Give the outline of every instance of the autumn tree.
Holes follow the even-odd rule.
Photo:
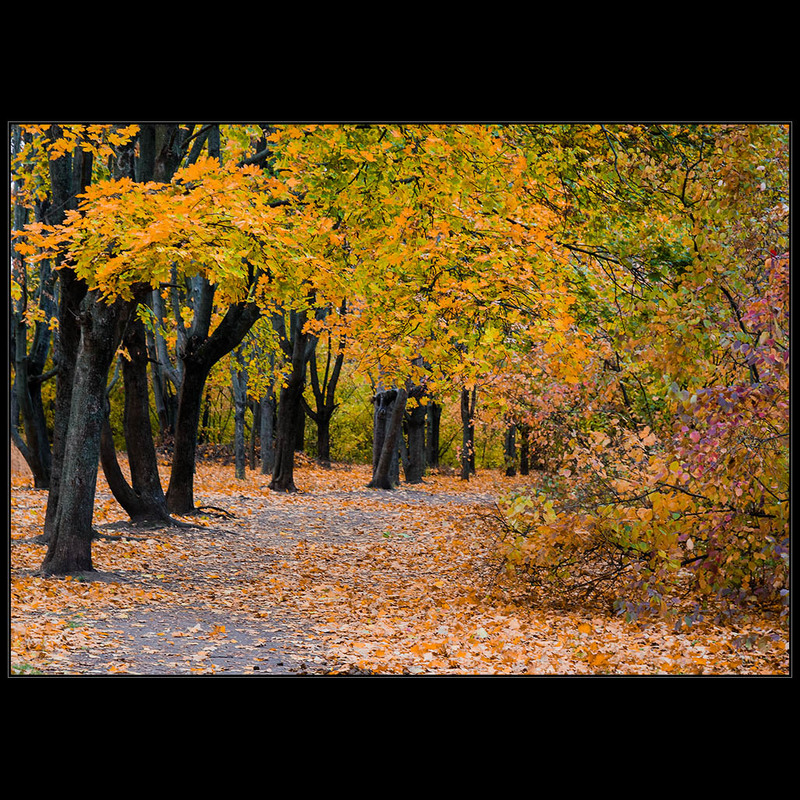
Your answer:
[[[180,264],[184,278],[202,275],[228,309],[211,335],[190,340],[184,354],[184,383],[197,394],[197,407],[207,370],[237,344],[259,313],[257,306],[246,298],[247,287],[253,284],[265,251],[264,231],[281,202],[274,199],[281,186],[258,182],[265,176],[255,167],[222,166],[212,158],[201,159],[174,174],[172,181],[135,182],[132,140],[129,129],[116,145],[118,170],[114,177],[87,186],[77,210],[67,212],[61,226],[28,225],[25,257],[57,254],[64,262],[61,274],[75,277],[76,298],[84,294],[74,315],[79,321],[75,379],[61,392],[60,406],[66,408],[64,393],[72,393],[71,406],[76,413],[63,420],[57,403],[56,437],[64,430],[64,467],[68,497],[62,499],[52,492],[54,529],[43,571],[59,573],[90,569],[91,515],[104,408],[106,374],[118,345],[138,306],[156,286],[172,281],[174,264]],[[191,482],[198,415],[193,406],[183,414],[179,406],[176,441],[188,443],[186,450],[177,447],[167,498],[170,510],[192,511]],[[58,165],[68,147],[54,145],[52,163]],[[60,315],[59,324],[68,329],[70,322]]]
[[[697,614],[711,598],[722,607],[779,596],[785,582],[788,506],[784,445],[788,435],[785,399],[788,349],[785,332],[786,216],[786,135],[781,125],[625,125],[617,126],[575,126],[519,131],[531,144],[549,142],[534,170],[538,179],[552,154],[550,181],[529,183],[538,198],[549,192],[553,211],[560,218],[559,243],[571,255],[564,265],[574,287],[574,321],[562,336],[583,335],[587,352],[585,377],[574,385],[583,399],[580,415],[571,415],[571,453],[563,476],[580,476],[558,510],[554,500],[516,498],[508,507],[517,532],[525,531],[509,551],[512,562],[552,590],[555,580],[582,594],[616,593],[617,609],[630,615],[667,610],[670,591],[689,569],[699,599]]]
[[[324,466],[330,466],[330,423],[337,406],[336,393],[346,353],[345,341],[341,339],[335,340],[329,327],[326,333],[326,345],[324,349],[324,364],[321,370],[318,361],[318,345],[312,349],[309,358],[308,371],[314,402],[314,408],[303,398],[305,413],[316,423],[317,433],[317,459]],[[346,315],[347,302],[344,298],[338,311],[341,316]],[[324,309],[319,317],[323,318],[330,312]]]
[[[51,452],[42,396],[42,382],[55,376],[54,370],[46,370],[51,352],[53,329],[57,324],[56,276],[49,260],[41,260],[35,273],[15,251],[12,239],[10,310],[10,327],[11,363],[14,369],[14,381],[10,399],[10,430],[12,439],[31,469],[35,488],[49,489],[51,472]],[[36,159],[28,152],[33,138],[31,133],[23,134],[21,125],[12,125],[11,155],[16,164],[16,177],[12,185],[13,201],[12,231],[22,231],[33,214],[38,221],[45,221],[49,211],[48,199],[36,174]],[[30,158],[31,164],[27,170],[20,162]],[[20,421],[24,436],[20,435]]]

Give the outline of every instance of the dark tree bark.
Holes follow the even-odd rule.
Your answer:
[[[23,290],[19,303],[10,298],[11,311],[10,318],[11,361],[14,366],[14,376],[11,427],[11,435],[31,470],[35,489],[49,489],[51,477],[51,451],[41,392],[44,368],[50,348],[51,334],[49,323],[57,311],[54,295],[55,277],[48,261],[40,262],[37,296],[37,304],[44,317],[33,324],[34,335],[29,349],[27,344],[29,323],[25,320],[28,302],[27,269],[23,260],[15,257],[12,262],[12,271]],[[21,231],[27,220],[27,210],[17,203],[14,210],[14,228]],[[19,418],[25,435],[24,441],[18,431]]]
[[[474,473],[474,418],[476,403],[477,389],[473,388],[471,394],[469,388],[465,387],[461,390],[460,407],[462,426],[461,479],[469,480],[470,472]]]
[[[372,461],[373,477],[376,473],[386,439],[397,395],[397,389],[378,391],[372,399],[373,405],[373,446]],[[391,458],[388,477],[389,483],[396,485],[399,481],[399,473],[398,454],[393,451]]]
[[[335,394],[344,360],[344,352],[341,343],[334,359],[332,344],[329,336],[324,372],[320,382],[316,352],[316,348],[312,351],[309,361],[309,374],[316,408],[312,409],[307,402],[303,400],[306,415],[316,423],[317,431],[317,460],[324,466],[330,466],[330,422],[338,405],[335,401]]]
[[[520,474],[524,476],[529,474],[530,468],[530,428],[526,425],[519,425],[520,439]]]
[[[92,525],[101,434],[105,412],[105,398],[107,374],[124,327],[135,307],[137,300],[118,300],[111,304],[104,303],[95,293],[89,293],[84,301],[80,321],[80,342],[77,354],[69,425],[66,433],[61,478],[61,489],[46,555],[41,568],[43,574],[64,575],[92,570],[91,545],[93,534]]]
[[[427,406],[426,429],[426,463],[429,468],[438,468],[440,456],[440,421],[442,410],[441,406],[431,399]]]
[[[504,440],[504,453],[505,475],[511,477],[516,476],[516,445],[515,441],[516,431],[516,424],[509,424],[506,429]]]
[[[276,405],[276,398],[271,384],[261,399],[260,430],[260,441],[261,473],[265,475],[272,475],[275,461],[275,451]],[[275,362],[274,353],[269,353],[270,376],[274,374]]]
[[[50,439],[46,422],[41,391],[43,381],[55,374],[55,369],[45,376],[44,369],[50,350],[52,336],[50,324],[58,311],[55,293],[57,278],[49,260],[40,261],[38,269],[38,279],[35,291],[28,291],[28,270],[23,259],[19,257],[12,240],[11,247],[11,272],[22,288],[21,298],[15,302],[10,296],[10,358],[14,368],[14,380],[10,405],[10,434],[32,472],[35,488],[49,489],[51,484],[52,459]],[[71,159],[65,156],[52,164],[52,173],[60,180],[58,202],[70,203],[70,193],[73,189],[72,163],[82,163],[85,153]],[[34,212],[37,221],[52,225],[63,220],[63,208],[54,205],[52,198],[35,202]],[[29,220],[29,210],[24,204],[14,201],[12,225],[14,231],[22,230]],[[41,315],[33,325],[33,335],[30,348],[27,343],[30,323],[25,319],[30,300],[35,302]],[[11,125],[11,146],[14,153],[20,152],[25,138],[20,125]],[[57,352],[53,359],[57,365]],[[20,422],[24,437],[20,433]]]
[[[274,392],[270,391],[261,398],[260,441],[261,473],[265,475],[273,473],[275,459],[275,423],[276,405]]]
[[[125,390],[125,400],[123,421],[132,485],[128,484],[118,465],[111,429],[106,417],[101,440],[101,463],[112,492],[133,522],[160,521],[175,523],[168,511],[159,473],[157,456],[153,439],[150,417],[147,371],[147,349],[145,331],[141,320],[133,318],[128,325],[122,339],[130,359],[122,359],[122,371]]]
[[[247,404],[247,374],[245,370],[240,352],[236,351],[231,361],[232,390],[234,405],[234,443],[235,477],[240,480],[244,480],[246,476],[245,453],[245,415]]]
[[[296,447],[298,424],[302,410],[302,400],[307,362],[315,342],[314,338],[304,329],[307,318],[305,312],[294,312],[290,313],[290,330],[288,338],[285,334],[283,316],[274,318],[274,323],[281,334],[281,345],[290,361],[289,375],[285,378],[279,394],[277,429],[274,466],[269,488],[274,491],[287,492],[296,492],[297,488],[294,482],[294,455]]]
[[[220,323],[210,335],[201,336],[198,332],[191,335],[181,356],[183,364],[183,376],[180,388],[171,474],[166,496],[168,509],[172,514],[185,515],[195,512],[193,484],[198,429],[203,392],[208,375],[213,365],[238,346],[259,316],[258,306],[254,303],[240,302],[231,305]]]
[[[161,333],[147,330],[147,339],[150,363],[150,371],[155,405],[159,423],[161,441],[170,441],[174,435],[178,401],[177,390],[181,381],[179,370],[172,366],[167,350],[166,342]],[[151,308],[160,328],[164,323],[163,301],[159,290],[154,290],[150,302]]]
[[[59,327],[55,347],[54,360],[57,364],[56,391],[53,426],[50,482],[43,535],[38,539],[43,543],[50,542],[54,529],[61,491],[61,476],[72,405],[72,396],[76,362],[81,335],[80,318],[82,303],[87,295],[87,287],[70,268],[61,265],[58,274],[59,291],[58,308]],[[62,223],[67,210],[75,210],[78,196],[91,183],[92,155],[78,148],[72,157],[64,156],[50,162],[51,199],[41,216],[47,224],[56,225]],[[54,141],[61,135],[57,126],[52,126],[50,135]]]
[[[376,399],[376,439],[379,439],[379,449],[373,444],[373,476],[367,487],[388,490],[394,489],[398,482],[394,477],[395,466],[398,462],[398,452],[399,440],[409,392],[404,388],[380,393]]]
[[[408,435],[408,454],[405,469],[405,482],[412,484],[422,483],[426,466],[425,455],[425,430],[427,409],[427,405],[417,404],[406,415],[406,420]]]
[[[252,416],[252,422],[248,444],[248,464],[251,471],[256,470],[256,457],[255,453],[256,449],[257,432],[260,426],[260,404],[253,400],[248,400],[246,405],[250,408]]]

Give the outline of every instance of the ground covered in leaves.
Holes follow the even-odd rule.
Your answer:
[[[704,626],[678,632],[658,619],[633,624],[595,609],[553,610],[500,590],[494,581],[491,542],[479,520],[500,493],[523,481],[488,472],[466,483],[447,475],[429,476],[422,485],[385,492],[365,489],[370,475],[365,467],[321,468],[303,461],[295,472],[300,494],[280,495],[267,489],[268,478],[250,471],[244,481],[235,481],[232,465],[199,463],[195,487],[197,505],[213,506],[189,528],[132,526],[100,477],[95,513],[94,580],[48,579],[35,575],[46,549],[32,540],[42,528],[47,492],[34,490],[24,469],[11,469],[11,604],[10,671],[12,675],[381,675],[465,676],[482,675],[790,675],[788,633],[767,620],[751,620],[733,627]]]

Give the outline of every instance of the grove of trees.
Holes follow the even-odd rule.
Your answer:
[[[585,596],[624,583],[629,589],[616,599],[619,612],[633,616],[665,608],[676,581],[690,575],[700,615],[705,597],[732,607],[752,602],[789,603],[789,125],[778,123],[287,124],[10,124],[11,163],[10,432],[41,488],[49,489],[42,574],[63,575],[92,569],[92,513],[99,465],[130,519],[181,525],[196,511],[193,475],[210,376],[227,376],[234,422],[237,476],[245,476],[245,418],[273,491],[295,492],[294,457],[308,419],[315,425],[317,459],[328,465],[345,372],[351,384],[369,386],[373,476],[369,486],[382,490],[421,481],[439,457],[439,421],[444,407],[461,423],[459,475],[466,481],[475,469],[476,421],[496,432],[508,474],[541,470],[548,490],[524,491],[502,500],[503,553],[507,567],[539,591]],[[171,460],[167,486],[159,478],[158,447],[167,444]],[[117,463],[118,448],[127,450],[129,477]]]

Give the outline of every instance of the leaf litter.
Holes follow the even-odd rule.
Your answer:
[[[479,520],[498,496],[521,482],[489,471],[464,482],[451,475],[429,475],[423,483],[387,492],[365,489],[370,477],[367,467],[338,465],[326,470],[301,457],[295,473],[300,493],[282,495],[268,490],[269,477],[249,471],[246,481],[236,481],[232,465],[198,463],[195,486],[196,504],[221,510],[186,519],[194,528],[132,526],[99,475],[94,523],[100,536],[93,544],[93,563],[99,580],[47,579],[35,575],[46,549],[33,540],[42,530],[47,492],[32,489],[29,475],[11,472],[11,672],[15,675],[301,675],[544,676],[789,675],[789,650],[787,633],[765,619],[725,628],[708,623],[678,632],[661,620],[632,623],[594,609],[553,609],[496,587],[491,544]]]

